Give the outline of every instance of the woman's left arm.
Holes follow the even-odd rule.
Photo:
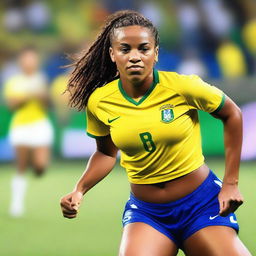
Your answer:
[[[226,216],[237,209],[243,202],[243,198],[238,188],[239,170],[241,153],[242,141],[242,116],[241,111],[239,108],[230,98],[226,97],[225,103],[223,107],[220,111],[216,113],[212,113],[212,116],[219,119],[223,122],[224,128],[225,159],[225,172],[223,180],[222,188],[220,192],[218,197],[220,205],[220,210],[219,214],[222,216]]]

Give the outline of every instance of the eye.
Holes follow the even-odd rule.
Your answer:
[[[142,47],[140,50],[143,52],[147,52],[149,49],[149,47]]]
[[[128,53],[129,52],[129,48],[122,48],[119,50],[123,53]]]

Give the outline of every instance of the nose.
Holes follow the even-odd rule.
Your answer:
[[[140,53],[136,50],[134,50],[130,52],[129,61],[133,63],[136,63],[141,61]]]

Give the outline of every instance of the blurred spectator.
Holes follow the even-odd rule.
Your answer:
[[[233,14],[226,8],[221,0],[199,0],[200,4],[200,7],[203,13],[204,20],[204,24],[212,35],[216,37],[221,39],[229,34],[231,30],[234,25],[234,21]]]
[[[199,10],[196,5],[193,1],[187,1],[183,0],[177,2],[177,6],[178,18],[180,24],[181,30],[181,41],[182,47],[192,47],[197,49],[200,47],[201,41],[201,35],[200,31],[201,27],[201,22]]]
[[[244,76],[247,74],[247,69],[245,59],[243,53],[239,47],[239,46],[228,40],[224,41],[223,41],[217,50],[216,54],[221,70],[223,76],[229,78],[235,78],[239,77]]]
[[[54,78],[62,73],[60,66],[68,64],[62,56],[66,44],[80,45],[83,40],[92,41],[101,25],[109,13],[122,9],[131,9],[140,11],[157,25],[161,36],[160,49],[165,57],[158,65],[164,70],[177,70],[180,61],[186,64],[189,58],[183,52],[185,48],[195,48],[207,67],[207,77],[212,78],[220,78],[217,65],[214,56],[221,41],[225,38],[231,38],[242,50],[249,74],[253,71],[251,67],[256,62],[253,52],[255,48],[254,36],[256,11],[256,5],[254,0],[206,0],[148,1],[144,0],[138,1],[131,0],[127,1],[114,1],[108,0],[86,1],[80,0],[73,3],[69,1],[17,0],[6,1],[2,3],[0,14],[3,25],[3,47],[11,49],[18,49],[32,41],[45,48],[45,70],[51,82]],[[8,61],[1,63],[3,67],[3,81],[6,73],[8,77],[9,70],[13,70],[13,64]],[[16,41],[17,33],[20,41]]]
[[[255,57],[256,53],[256,17],[255,19],[249,20],[245,25],[242,31],[243,38],[248,49]]]
[[[163,21],[160,8],[159,7],[156,2],[150,1],[145,4],[141,5],[139,12],[140,12],[146,17],[152,21],[155,25],[155,26],[159,28],[162,24]]]
[[[38,1],[32,1],[24,10],[24,15],[26,18],[27,25],[33,30],[36,31],[40,31],[46,29],[50,21],[50,11],[48,7],[45,2],[41,0],[36,0]]]
[[[50,21],[50,11],[48,5],[44,1],[40,0],[30,1],[27,4],[26,1],[21,1],[18,6],[15,2],[9,4],[9,6],[5,12],[3,18],[3,22],[4,26],[7,30],[11,32],[15,32],[19,31],[23,29],[31,29],[34,31],[41,31],[45,29],[48,25]]]
[[[203,78],[206,78],[207,76],[207,70],[204,64],[200,58],[197,50],[191,48],[187,48],[189,49],[184,50],[184,55],[180,64],[177,71],[182,74],[188,75],[195,74]]]
[[[251,57],[251,63],[250,63],[252,67],[251,69],[252,73],[256,74],[256,15],[255,18],[248,20],[248,21],[244,26],[242,29],[242,37],[244,41],[246,49],[248,50],[248,57],[252,56]]]
[[[44,76],[39,69],[39,55],[36,49],[32,47],[27,47],[21,51],[18,60],[21,70],[21,72],[8,80],[7,81],[4,87],[4,97],[8,106],[13,112],[13,117],[11,123],[9,134],[10,141],[15,150],[17,167],[16,174],[13,178],[11,184],[11,191],[12,193],[10,209],[10,214],[15,217],[18,217],[22,215],[24,211],[24,201],[27,183],[25,173],[28,167],[32,165],[35,174],[39,176],[43,174],[48,163],[50,155],[50,146],[53,140],[53,129],[47,117],[46,108],[48,100],[48,94],[46,80]]]
[[[252,3],[256,1],[254,0],[231,0],[233,1],[227,0],[222,0],[224,4],[225,7],[229,9],[232,13],[237,27],[239,28],[243,26],[251,15],[254,13],[255,13],[255,2],[254,4]]]
[[[15,32],[20,30],[25,27],[25,18],[22,12],[22,10],[15,7],[14,7],[6,10],[3,16],[3,24],[5,29],[11,32]]]

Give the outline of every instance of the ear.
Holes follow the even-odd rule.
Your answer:
[[[158,55],[159,51],[159,47],[158,45],[155,49],[155,60],[154,58],[155,63],[158,62]]]
[[[113,48],[111,47],[109,47],[109,54],[112,61],[113,62],[115,62],[115,56],[114,58]]]

